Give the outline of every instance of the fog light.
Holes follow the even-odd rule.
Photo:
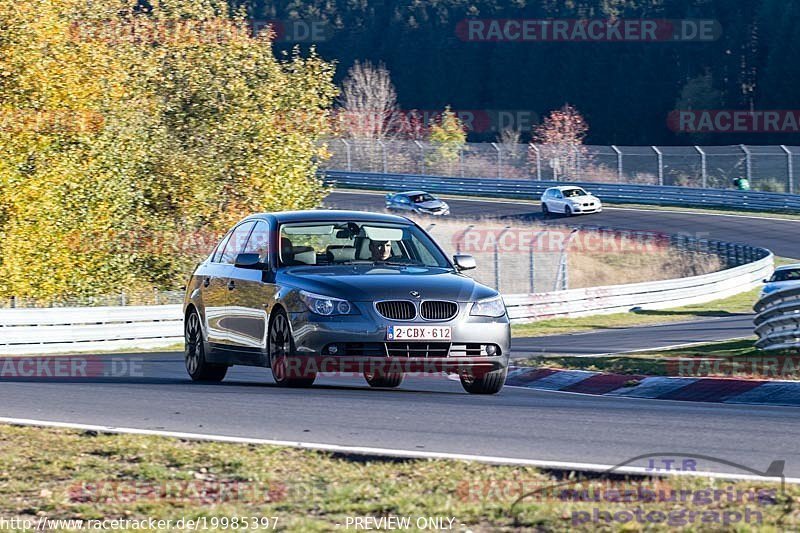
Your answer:
[[[338,351],[338,346],[334,344],[328,347],[328,353],[334,355],[332,354],[336,354]]]
[[[488,356],[494,356],[497,352],[497,348],[495,345],[491,344],[485,346],[485,351]]]

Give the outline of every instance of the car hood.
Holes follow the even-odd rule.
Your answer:
[[[425,209],[431,209],[435,208],[444,207],[445,203],[440,200],[434,200],[430,201],[413,204],[418,208]]]
[[[573,201],[571,202],[582,203],[588,201],[599,201],[599,200],[596,196],[589,194],[585,196],[584,196],[569,198],[568,200]]]
[[[412,299],[411,291],[420,292],[420,299],[443,299],[457,301],[472,301],[494,296],[498,292],[476,282],[470,278],[447,269],[411,266],[377,266],[350,265],[346,266],[302,266],[285,268],[279,271],[276,283],[323,295],[355,301],[372,301],[384,299]]]
[[[764,285],[762,289],[762,295],[769,294],[785,288],[796,287],[800,286],[800,281],[794,280],[789,280],[787,281],[769,282]]]

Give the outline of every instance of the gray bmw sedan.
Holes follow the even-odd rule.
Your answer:
[[[372,387],[397,387],[405,374],[457,373],[466,392],[490,395],[501,391],[506,378],[510,341],[510,324],[503,301],[496,291],[478,283],[461,272],[476,267],[472,256],[456,254],[451,260],[423,229],[405,217],[359,212],[322,210],[255,214],[243,220],[227,233],[208,258],[199,265],[188,282],[184,304],[186,369],[193,380],[222,381],[230,365],[270,366],[276,383],[285,386],[311,386],[318,373],[360,373]]]

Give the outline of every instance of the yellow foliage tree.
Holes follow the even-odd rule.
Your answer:
[[[135,0],[29,0],[0,5],[0,212],[0,297],[56,298],[117,292],[124,287],[178,287],[194,261],[208,249],[187,250],[183,242],[198,231],[219,232],[246,214],[256,211],[308,208],[319,203],[324,193],[315,162],[324,155],[323,136],[327,133],[329,109],[337,91],[332,82],[333,66],[315,55],[275,58],[268,33],[253,35],[243,15],[230,12],[224,0],[157,0],[145,9]]]

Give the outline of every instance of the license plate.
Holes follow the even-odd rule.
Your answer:
[[[390,341],[414,341],[421,340],[444,341],[450,341],[451,337],[451,327],[447,326],[442,326],[394,325],[387,328],[386,339]]]

